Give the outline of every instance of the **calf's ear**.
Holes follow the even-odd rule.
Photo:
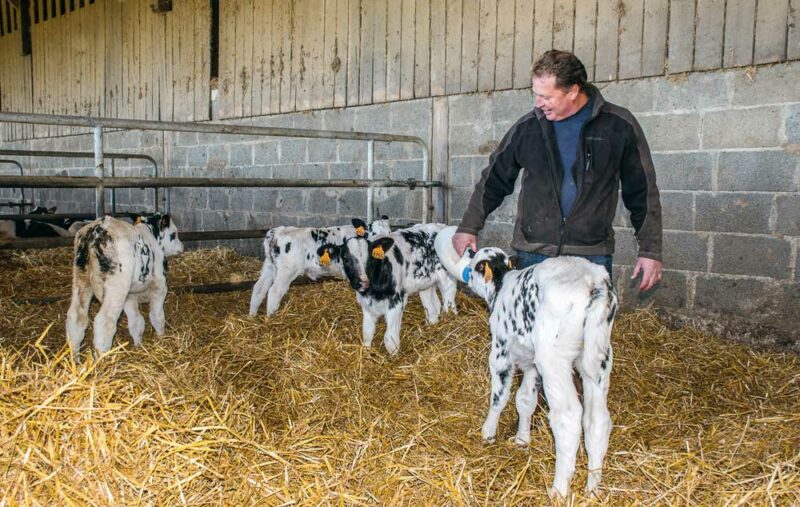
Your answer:
[[[514,270],[518,268],[519,262],[519,256],[515,255],[513,255],[508,258],[507,264],[510,269]]]
[[[169,214],[165,213],[165,214],[161,215],[159,219],[159,230],[164,230],[169,227],[171,222],[171,218]]]
[[[368,228],[367,224],[362,220],[357,218],[352,218],[352,224],[355,229],[356,233],[359,237],[365,237],[367,232]]]
[[[370,252],[372,257],[381,261],[390,248],[391,249],[394,244],[394,239],[387,237],[383,237],[370,244]]]
[[[323,267],[329,265],[332,260],[339,258],[340,254],[340,247],[336,245],[330,244],[325,244],[317,249],[318,260]]]

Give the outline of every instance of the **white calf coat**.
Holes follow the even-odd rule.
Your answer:
[[[136,347],[141,345],[145,322],[138,309],[140,302],[149,302],[151,323],[159,337],[165,331],[164,301],[167,294],[167,256],[176,255],[183,251],[183,246],[177,236],[177,229],[169,215],[160,213],[138,220],[135,225],[108,216],[94,220],[81,229],[75,237],[74,252],[72,298],[66,321],[67,340],[77,360],[88,322],[89,307],[94,295],[102,305],[94,320],[94,347],[99,355],[110,350],[119,317],[124,309],[130,333]]]
[[[515,442],[526,446],[530,441],[531,417],[536,408],[539,385],[543,387],[549,407],[549,419],[556,446],[555,478],[549,494],[566,497],[575,468],[575,461],[580,439],[582,420],[589,471],[586,488],[590,494],[600,483],[604,457],[607,451],[611,422],[607,406],[607,396],[612,365],[611,330],[617,306],[617,297],[605,268],[578,257],[553,258],[523,270],[512,270],[509,258],[498,248],[483,248],[476,253],[471,262],[473,271],[468,285],[489,304],[492,344],[489,360],[491,391],[489,412],[482,429],[482,437],[491,443],[495,439],[499,417],[510,396],[510,386],[516,368],[522,369],[524,376],[515,396],[519,420]],[[582,407],[573,382],[573,369],[577,370],[582,380],[584,401]]]

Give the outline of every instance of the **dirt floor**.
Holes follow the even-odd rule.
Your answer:
[[[74,365],[65,346],[64,318],[69,302],[66,298],[43,304],[20,303],[21,298],[69,295],[71,252],[61,250],[0,253],[0,505],[541,505],[551,503],[545,494],[554,470],[554,447],[543,404],[534,415],[533,443],[523,450],[513,445],[516,417],[512,399],[501,420],[498,444],[484,445],[479,434],[489,399],[487,310],[481,300],[458,294],[458,316],[445,316],[437,325],[427,326],[418,299],[413,297],[403,321],[400,355],[390,359],[380,345],[381,326],[372,349],[360,345],[360,312],[353,293],[343,281],[293,287],[277,315],[248,318],[249,291],[208,295],[171,293],[166,302],[168,334],[157,339],[148,323],[142,348],[133,348],[122,317],[111,354]],[[649,311],[619,315],[613,333],[615,363],[609,396],[613,426],[601,494],[592,500],[582,494],[587,462],[581,448],[569,505],[800,505],[800,362],[795,354],[757,351],[690,329],[670,330]],[[190,252],[170,263],[170,288],[191,284],[254,280],[261,262],[218,249]]]

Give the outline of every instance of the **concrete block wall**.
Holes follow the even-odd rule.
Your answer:
[[[664,220],[664,278],[658,289],[641,296],[629,280],[636,257],[636,244],[624,208],[620,205],[616,223],[615,277],[624,306],[655,305],[689,312],[734,315],[757,322],[793,326],[800,323],[800,110],[800,62],[787,64],[606,83],[601,89],[606,98],[633,111],[649,139],[661,192]],[[434,155],[434,172],[441,172],[448,186],[445,211],[451,223],[459,221],[481,170],[509,127],[532,107],[533,97],[528,89],[481,94],[472,94],[350,108],[235,120],[239,124],[388,132],[416,135],[429,141]],[[145,152],[155,157],[166,175],[177,176],[296,178],[360,178],[366,175],[366,143],[243,136],[120,132],[107,134],[108,150]],[[173,212],[184,230],[247,229],[285,225],[330,225],[366,214],[366,190],[300,189],[174,189],[171,195]],[[421,150],[411,145],[376,143],[375,176],[399,179],[421,178]],[[395,224],[418,221],[423,212],[421,191],[376,189],[375,211],[389,215]],[[515,192],[492,216],[482,234],[482,242],[508,248],[517,205]],[[92,191],[38,191],[37,198],[66,211],[92,211]],[[91,161],[31,161],[38,174],[91,174]],[[91,135],[33,141],[31,147],[91,150]],[[136,210],[152,208],[152,194],[132,189],[118,196],[119,208]],[[260,241],[231,242],[245,254],[260,255]],[[119,174],[147,174],[146,165],[133,161]]]

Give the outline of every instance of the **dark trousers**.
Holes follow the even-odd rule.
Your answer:
[[[540,263],[550,258],[549,256],[543,254],[532,252],[526,252],[517,250],[516,252],[519,258],[518,268],[523,269]],[[605,267],[610,277],[613,281],[612,272],[612,255],[581,255],[578,256],[586,259],[595,264]]]

